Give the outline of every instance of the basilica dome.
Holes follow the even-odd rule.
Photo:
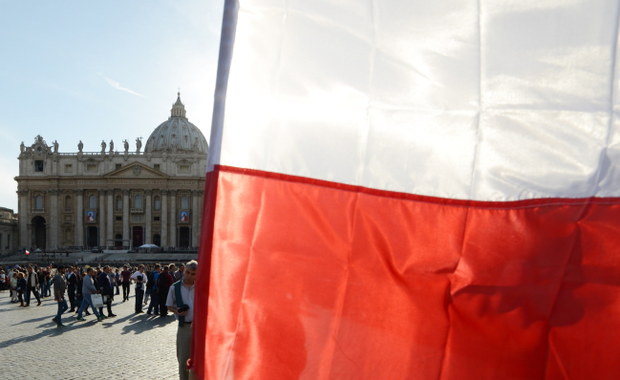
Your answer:
[[[171,115],[169,119],[158,126],[152,133],[147,141],[144,149],[145,153],[152,152],[179,152],[177,151],[207,154],[208,148],[208,144],[200,129],[186,119],[186,113],[185,108],[180,99],[180,93],[178,93],[178,97],[171,110]]]

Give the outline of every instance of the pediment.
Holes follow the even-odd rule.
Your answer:
[[[143,164],[139,163],[132,163],[108,173],[104,175],[104,177],[111,178],[134,178],[147,179],[151,178],[156,179],[165,178],[169,177],[167,175],[161,172]]]

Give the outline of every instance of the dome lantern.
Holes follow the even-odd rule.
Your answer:
[[[177,100],[173,105],[172,109],[171,110],[171,117],[179,117],[186,118],[186,111],[184,106],[180,99],[180,91],[176,94],[178,95]]]

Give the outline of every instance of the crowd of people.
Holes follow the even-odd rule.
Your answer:
[[[112,310],[112,306],[115,296],[122,297],[122,302],[129,301],[131,283],[135,283],[135,313],[144,313],[143,308],[147,308],[147,314],[165,317],[169,314],[166,302],[169,290],[173,283],[181,279],[185,268],[184,263],[177,267],[175,263],[164,265],[159,264],[147,265],[143,264],[133,267],[128,264],[119,269],[109,265],[97,266],[43,266],[31,265],[23,266],[17,265],[0,269],[0,289],[10,289],[11,302],[20,307],[29,307],[31,299],[36,299],[38,307],[41,303],[41,299],[53,296],[57,301],[58,295],[51,292],[54,287],[62,288],[68,300],[68,311],[76,314],[78,320],[84,320],[83,315],[91,315],[90,308],[99,321],[108,318],[116,317]],[[92,297],[95,293],[101,295],[105,307],[94,307]],[[62,324],[58,319],[57,323],[61,328]],[[64,286],[60,281],[64,279]]]
[[[10,290],[10,301],[20,307],[29,307],[33,295],[39,307],[42,298],[53,297],[59,306],[56,315],[52,320],[59,328],[64,327],[61,316],[68,310],[76,315],[76,321],[85,321],[84,317],[93,314],[99,320],[116,317],[112,309],[114,296],[122,297],[122,303],[130,300],[130,285],[134,282],[135,302],[134,313],[144,313],[143,307],[147,309],[146,313],[164,318],[169,312],[174,314],[178,321],[177,340],[177,357],[179,365],[179,377],[186,380],[188,375],[186,363],[190,356],[191,338],[191,325],[193,318],[194,284],[198,263],[193,260],[185,264],[149,265],[141,264],[134,267],[127,264],[120,269],[109,265],[97,266],[39,266],[35,265],[4,267],[0,266],[0,290]],[[101,300],[94,301],[101,295]]]

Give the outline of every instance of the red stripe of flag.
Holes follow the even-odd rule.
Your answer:
[[[438,200],[371,191],[281,175],[219,167],[208,176],[205,230],[200,258],[193,358],[199,378],[306,379],[416,379],[544,378],[612,378],[620,369],[615,353],[620,352],[620,319],[615,316],[620,308],[620,223],[620,200],[615,198],[563,200],[559,199],[501,203]]]

